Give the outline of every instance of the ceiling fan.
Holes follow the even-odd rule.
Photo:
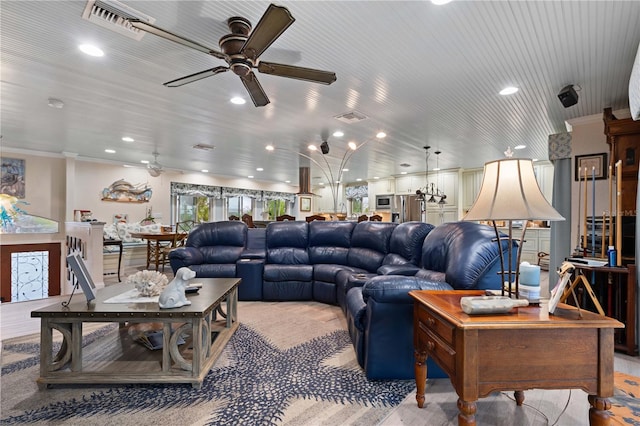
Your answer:
[[[158,154],[159,153],[154,151],[153,153],[154,157],[154,161],[152,163],[148,163],[147,166],[147,170],[150,176],[155,177],[157,177],[161,175],[164,171],[162,166],[157,160]]]
[[[242,17],[231,17],[227,21],[231,34],[225,35],[219,41],[220,51],[206,46],[178,35],[146,22],[136,19],[131,19],[130,23],[134,27],[224,60],[228,63],[228,66],[219,66],[183,77],[164,83],[168,87],[176,87],[231,70],[239,76],[250,95],[256,107],[267,105],[270,101],[252,70],[254,67],[261,73],[330,85],[336,80],[336,75],[332,72],[289,65],[260,61],[259,57],[295,20],[285,7],[270,4],[253,31],[250,21]]]

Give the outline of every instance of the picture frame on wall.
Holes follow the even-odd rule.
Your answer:
[[[307,212],[311,211],[311,198],[309,197],[301,197],[300,200],[300,211]]]
[[[579,155],[575,157],[575,181],[578,181],[584,178],[584,169],[586,166],[587,172],[587,180],[593,179],[593,175],[595,171],[595,180],[608,179],[607,166],[608,166],[607,159],[607,153],[599,153],[597,154]]]
[[[1,176],[0,193],[13,196],[19,199],[25,199],[25,160],[23,159],[10,158],[6,157],[0,157],[1,167]]]

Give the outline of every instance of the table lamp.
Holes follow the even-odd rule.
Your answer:
[[[502,295],[505,295],[504,284],[508,282],[508,296],[512,295],[512,284],[515,283],[515,297],[518,298],[519,275],[520,261],[525,234],[529,220],[543,220],[556,221],[564,219],[546,200],[537,183],[531,159],[510,158],[511,150],[506,151],[507,158],[488,162],[484,165],[483,179],[480,191],[473,205],[463,219],[476,221],[485,220],[491,220],[496,234],[496,239],[499,245],[503,239],[508,239],[508,248],[513,246],[513,221],[523,221],[521,235],[517,250],[515,271],[512,271],[512,250],[508,250],[508,268],[505,268],[505,261],[503,251],[499,249],[501,266],[502,286]],[[495,221],[506,221],[508,225],[508,238],[501,237]],[[547,298],[548,294],[541,294],[541,298]]]

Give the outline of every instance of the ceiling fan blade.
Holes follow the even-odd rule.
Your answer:
[[[183,77],[162,84],[167,87],[177,87],[196,81],[212,76],[219,73],[228,71],[230,69],[228,67],[221,66],[211,69],[207,70],[196,73]]]
[[[250,59],[255,60],[284,32],[295,20],[291,15],[289,11],[284,7],[271,4],[265,12],[258,23],[254,28],[242,48],[240,52]]]
[[[324,84],[328,85],[336,81],[337,78],[335,73],[327,71],[320,70],[295,66],[261,61],[257,67],[259,72],[279,76]]]
[[[256,76],[253,72],[250,72],[244,76],[240,77],[245,87],[249,93],[255,106],[257,107],[264,106],[270,103],[270,102],[267,96],[259,82]]]
[[[129,21],[133,27],[137,28],[160,37],[211,55],[218,58],[226,60],[228,56],[219,51],[203,45],[199,43],[178,35],[166,30],[138,19],[130,19]]]

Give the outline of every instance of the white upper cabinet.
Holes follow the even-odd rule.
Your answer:
[[[415,194],[418,189],[424,188],[425,184],[425,178],[424,174],[419,174],[415,175],[405,175],[395,178],[395,193],[404,195],[409,194]]]
[[[376,195],[380,195],[395,194],[395,180],[392,178],[387,178],[385,179],[380,179],[372,180],[368,181],[368,193],[369,199],[374,201]],[[370,206],[372,205],[370,201]]]
[[[472,207],[479,192],[481,186],[483,175],[483,169],[471,169],[463,171],[462,175],[462,194],[463,210],[468,211]]]

